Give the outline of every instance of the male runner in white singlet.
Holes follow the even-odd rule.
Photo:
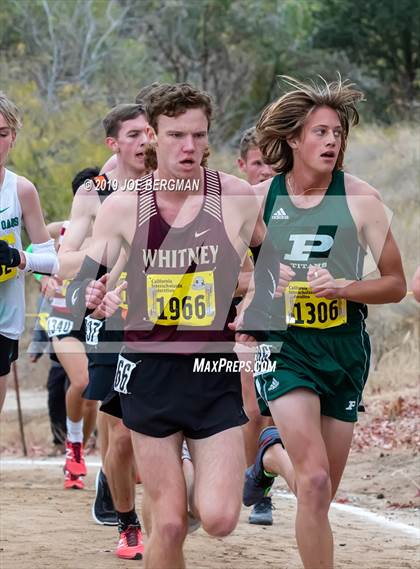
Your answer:
[[[25,317],[24,272],[30,271],[49,274],[57,268],[57,262],[54,241],[50,238],[43,218],[38,194],[33,184],[23,176],[19,176],[5,167],[9,153],[15,142],[17,133],[21,125],[18,108],[0,91],[0,411],[2,408],[6,393],[6,377],[10,371],[11,363],[18,358],[18,340],[24,329]],[[33,253],[23,252],[21,238],[22,223],[24,224],[29,237],[33,244]]]

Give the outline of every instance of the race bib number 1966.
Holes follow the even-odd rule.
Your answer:
[[[303,281],[294,281],[289,283],[284,296],[285,300],[286,322],[288,325],[301,327],[323,329],[340,326],[347,322],[347,304],[345,299],[333,299],[319,298],[315,296],[307,282]]]
[[[215,317],[215,304],[214,275],[212,271],[200,271],[200,272],[171,275],[163,274],[155,274],[147,275],[147,304],[149,317],[152,322],[166,326],[180,325],[196,327],[211,325]]]

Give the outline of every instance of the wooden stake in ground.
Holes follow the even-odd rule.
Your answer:
[[[26,458],[27,455],[27,448],[25,438],[23,420],[22,410],[21,406],[19,386],[17,368],[16,362],[13,362],[12,364],[15,390],[17,404],[18,418],[22,445],[23,453]]]

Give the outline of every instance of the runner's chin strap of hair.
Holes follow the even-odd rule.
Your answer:
[[[263,243],[259,246],[251,248],[255,264],[254,274],[255,290],[253,299],[244,314],[243,329],[237,331],[251,335],[258,341],[265,341],[268,337],[268,332],[270,327],[271,315],[271,308],[279,277],[280,263],[280,255],[267,236]]]
[[[69,285],[66,292],[66,303],[72,314],[76,323],[80,325],[85,317],[94,311],[87,308],[85,299],[87,287],[92,280],[98,280],[109,271],[105,265],[99,263],[88,256],[86,256],[81,267],[79,272],[74,279]]]

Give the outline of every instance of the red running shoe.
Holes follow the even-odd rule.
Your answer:
[[[84,488],[84,482],[82,478],[83,477],[73,475],[67,471],[64,471],[64,489],[76,489],[83,490]]]
[[[116,551],[116,555],[121,558],[126,559],[138,560],[142,559],[144,551],[144,546],[142,542],[142,537],[141,528],[136,525],[130,525],[120,532],[120,537]]]
[[[87,472],[83,452],[83,447],[82,443],[73,443],[67,440],[66,443],[66,459],[64,467],[64,470],[75,476],[85,476]]]

